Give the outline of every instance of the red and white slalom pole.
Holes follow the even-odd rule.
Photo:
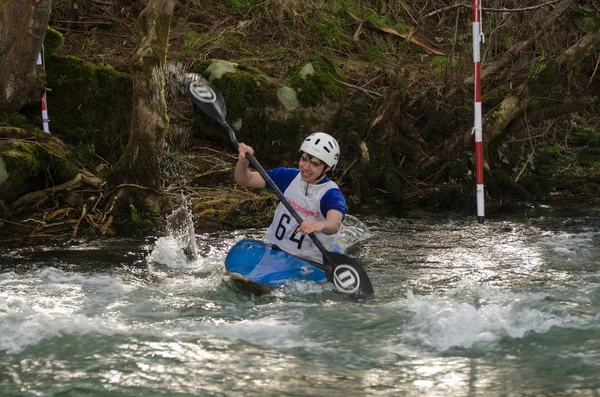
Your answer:
[[[481,25],[481,0],[472,0],[472,30],[474,73],[474,125],[473,132],[475,136],[475,153],[476,175],[477,218],[479,223],[483,223],[485,215],[484,206],[483,164],[482,129],[481,81],[480,50],[480,43],[484,41],[484,37]]]
[[[49,122],[47,106],[47,100],[46,91],[44,90],[41,100],[41,111],[42,115],[43,131],[46,133],[50,133],[49,126]],[[43,46],[42,48],[42,52],[39,53],[37,61],[37,66],[41,66],[45,69],[45,65],[43,57]]]

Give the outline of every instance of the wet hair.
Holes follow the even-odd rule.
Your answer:
[[[301,151],[301,156],[305,154],[308,158],[309,160],[316,159],[320,162],[320,164],[325,166],[325,168],[327,168],[327,164],[320,159],[303,151]]]

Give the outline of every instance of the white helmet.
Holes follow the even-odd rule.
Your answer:
[[[333,137],[325,133],[318,132],[312,134],[305,139],[300,148],[300,151],[304,152],[319,159],[329,166],[334,169],[338,162],[340,155],[339,145]]]

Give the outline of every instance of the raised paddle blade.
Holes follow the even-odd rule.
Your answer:
[[[224,99],[221,93],[215,89],[209,84],[202,80],[192,80],[187,87],[186,94],[191,98],[192,102],[202,110],[205,114],[221,124],[225,122],[226,118],[226,108]]]
[[[360,264],[357,260],[344,254],[333,252],[327,252],[324,256],[324,261],[329,261],[334,270],[328,276],[328,281],[334,284],[338,291],[360,298],[366,298],[374,295],[374,289],[368,276]]]

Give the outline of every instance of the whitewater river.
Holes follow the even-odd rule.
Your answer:
[[[188,261],[177,238],[167,234],[143,239],[111,239],[91,242],[53,243],[34,247],[2,248],[0,255],[0,396],[517,396],[599,396],[600,385],[600,209],[591,209],[567,216],[533,210],[487,218],[483,226],[470,217],[435,215],[403,217],[365,216],[344,229],[347,252],[362,262],[376,289],[376,298],[359,304],[332,291],[329,285],[294,284],[263,297],[249,297],[233,289],[224,273],[223,262],[228,249],[241,237],[262,238],[264,230],[194,233],[199,259]]]

